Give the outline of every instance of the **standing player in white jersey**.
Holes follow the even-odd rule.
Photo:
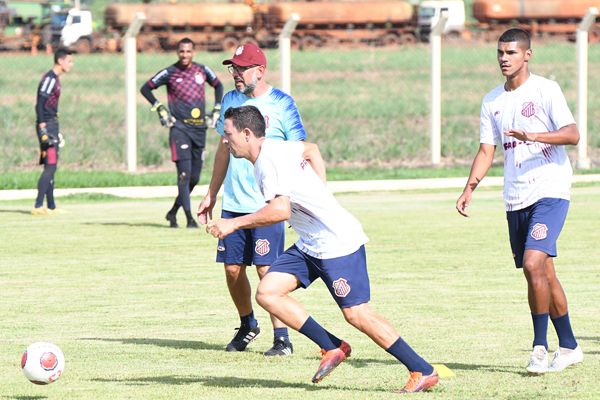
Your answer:
[[[244,351],[247,345],[257,337],[261,330],[253,313],[251,287],[246,272],[247,266],[255,265],[260,279],[265,275],[269,267],[283,251],[284,241],[284,226],[282,222],[273,225],[240,231],[218,242],[217,262],[223,262],[229,291],[240,317],[240,328],[226,347],[226,351]],[[222,62],[227,66],[234,79],[236,89],[229,92],[223,97],[222,110],[246,104],[255,105],[265,117],[267,137],[279,140],[300,141],[306,139],[306,133],[295,103],[291,96],[269,85],[265,80],[267,61],[263,51],[251,42],[237,48],[233,57]],[[204,224],[212,216],[212,212],[220,186],[224,183],[224,191],[221,218],[232,218],[257,211],[264,205],[264,198],[255,182],[252,165],[247,160],[231,158],[227,146],[221,142],[216,152],[212,176],[207,194],[198,207],[199,221]],[[274,332],[273,346],[263,354],[267,356],[290,355],[294,352],[287,328],[282,322],[271,316]],[[222,114],[217,123],[217,132],[223,136],[223,119]]]
[[[408,393],[423,391],[438,383],[438,373],[406,343],[390,323],[369,307],[370,289],[366,260],[365,244],[368,240],[359,222],[338,203],[327,187],[325,181],[325,166],[317,146],[311,143],[277,141],[265,137],[265,122],[259,110],[251,105],[228,109],[225,113],[224,135],[222,141],[234,157],[246,159],[254,165],[254,174],[266,202],[258,211],[231,219],[214,220],[207,225],[207,231],[221,240],[241,230],[264,226],[287,220],[301,238],[274,262],[259,284],[256,297],[259,304],[269,312],[319,345],[323,355],[319,368],[312,379],[313,383],[321,381],[351,354],[351,348],[349,344],[330,333],[314,320],[296,300],[288,295],[299,287],[307,288],[315,279],[322,279],[348,322],[365,334],[408,368],[411,376],[401,392]]]
[[[521,29],[509,29],[498,40],[497,59],[506,82],[493,90],[484,97],[481,109],[480,136],[480,148],[474,160],[466,186],[456,205],[457,211],[465,217],[474,190],[487,173],[492,163],[496,143],[504,148],[504,197],[511,247],[516,267],[522,268],[528,284],[528,299],[534,327],[533,350],[526,371],[536,374],[561,371],[568,366],[583,361],[583,354],[574,336],[569,319],[567,300],[554,268],[553,258],[557,255],[556,242],[565,221],[569,205],[572,170],[564,145],[576,145],[579,140],[579,132],[558,83],[528,72],[528,63],[532,56],[529,34]],[[547,329],[549,316],[557,332],[559,345],[552,362],[548,365]]]

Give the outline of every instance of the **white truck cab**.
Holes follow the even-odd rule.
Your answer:
[[[444,35],[460,37],[463,33],[465,29],[465,5],[463,0],[427,0],[420,3],[418,11],[418,20],[419,34],[422,40],[427,41],[432,28],[436,25],[440,18],[442,11],[447,11],[448,15],[448,19],[443,33]]]
[[[55,28],[55,34],[59,35],[60,45],[73,48],[80,53],[86,53],[91,51],[91,44],[93,29],[91,11],[72,8],[53,15],[53,24]]]

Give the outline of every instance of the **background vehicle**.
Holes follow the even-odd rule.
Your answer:
[[[423,40],[427,40],[432,29],[436,25],[440,18],[442,11],[447,11],[448,19],[443,34],[447,35],[454,38],[458,38],[462,36],[465,30],[465,3],[461,0],[428,0],[420,3],[418,10],[418,21],[419,37]]]

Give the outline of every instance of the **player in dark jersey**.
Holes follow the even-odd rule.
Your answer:
[[[58,104],[61,92],[59,76],[70,71],[73,65],[72,52],[66,49],[60,48],[54,53],[54,64],[51,70],[44,74],[38,86],[35,110],[36,114],[36,128],[40,149],[39,163],[45,167],[38,181],[38,191],[34,207],[31,213],[35,215],[46,215],[50,213],[58,212],[53,195],[54,185],[54,177],[57,167],[59,147],[63,147],[62,136],[59,132],[58,111]],[[45,197],[47,202],[47,208],[43,207]]]
[[[178,44],[178,62],[157,73],[141,87],[141,93],[152,105],[152,110],[157,111],[162,125],[170,128],[169,141],[172,161],[176,163],[178,178],[178,195],[171,209],[166,215],[171,227],[177,228],[176,214],[179,208],[183,207],[187,220],[187,228],[196,228],[197,224],[190,210],[190,195],[194,187],[199,181],[206,138],[206,130],[208,126],[213,127],[220,114],[223,86],[216,75],[209,67],[192,61],[194,53],[194,42],[188,38],[184,38]],[[205,82],[215,89],[214,107],[210,115],[205,114]],[[157,100],[151,91],[166,84],[169,110]]]

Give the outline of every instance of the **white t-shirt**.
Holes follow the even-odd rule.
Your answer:
[[[515,129],[538,133],[554,131],[575,122],[562,91],[556,82],[531,73],[526,82],[514,91],[506,91],[503,85],[499,85],[485,96],[481,107],[480,142],[484,144],[500,145],[504,150],[504,198],[506,210],[511,211],[525,208],[542,198],[547,197],[559,198],[569,200],[572,174],[572,168],[564,145],[553,145],[536,142],[524,142],[503,134],[506,130]]]
[[[348,255],[354,252],[368,241],[359,221],[340,205],[307,161],[303,159],[304,144],[300,142],[280,141],[265,138],[261,151],[253,167],[257,183],[267,202],[279,195],[289,197],[291,204],[291,216],[288,222],[300,237],[296,245],[302,251],[316,258],[327,259]]]

